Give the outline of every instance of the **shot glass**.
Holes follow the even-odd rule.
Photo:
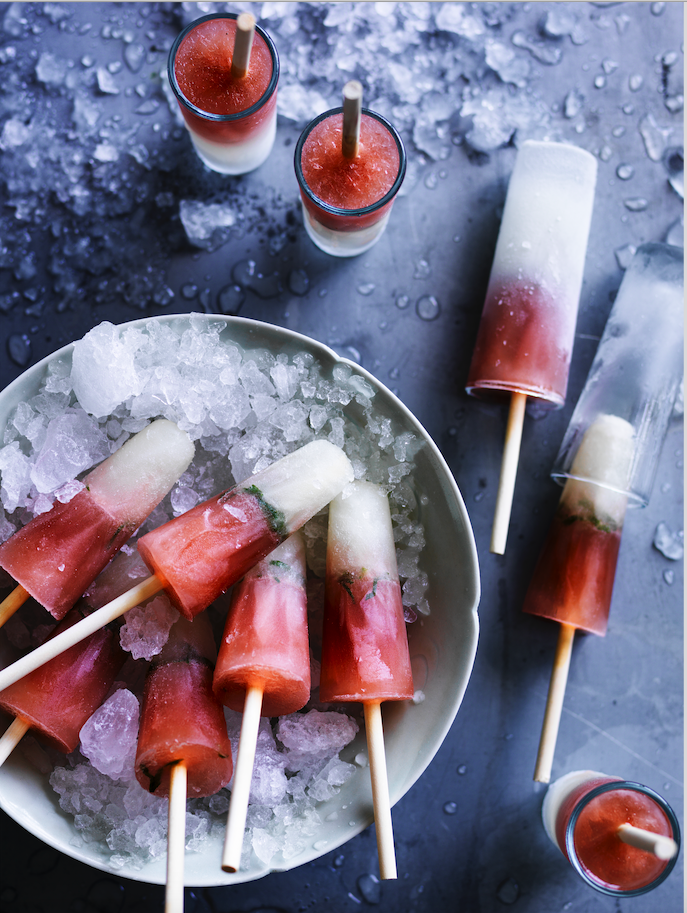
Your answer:
[[[402,184],[406,169],[406,152],[398,132],[384,117],[365,108],[361,110],[359,151],[355,158],[345,158],[341,151],[343,124],[343,106],[325,112],[309,123],[300,136],[295,151],[294,165],[301,196],[304,222],[307,233],[316,246],[330,255],[341,257],[356,256],[371,248],[379,239],[386,227],[394,200]]]
[[[196,152],[201,160],[212,170],[229,175],[241,175],[258,168],[270,154],[276,135],[279,58],[273,41],[261,27],[256,24],[247,74],[238,80],[231,76],[231,66],[238,16],[230,13],[218,13],[205,16],[189,24],[179,35],[172,46],[168,61],[168,78],[179,105]]]
[[[680,844],[680,827],[674,812],[663,798],[647,786],[590,770],[570,772],[557,780],[547,790],[542,809],[542,818],[547,835],[567,858],[575,870],[588,885],[604,894],[617,897],[635,896],[653,890],[668,877],[677,860]]]

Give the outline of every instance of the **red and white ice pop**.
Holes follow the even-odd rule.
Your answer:
[[[81,728],[105,699],[127,656],[120,647],[118,632],[105,626],[0,692],[0,708],[16,717],[0,739],[0,765],[4,762],[14,748],[30,728],[54,747],[68,755],[77,748]],[[84,616],[78,607],[71,610],[55,628],[55,635],[70,628]]]
[[[549,782],[569,668],[575,631],[579,630],[603,636],[606,632],[627,501],[636,442],[633,426],[622,418],[602,414],[586,430],[576,454],[555,515],[528,589],[523,606],[525,612],[557,621],[561,626],[555,656],[534,776],[535,781]]]
[[[222,706],[212,692],[212,678],[216,652],[211,626],[206,614],[191,621],[181,618],[172,626],[168,641],[152,662],[147,676],[142,705],[135,765],[136,778],[145,789],[158,796],[169,797],[166,913],[176,913],[183,909],[186,799],[210,796],[229,783],[233,769],[231,747]]]
[[[223,871],[234,872],[239,869],[260,718],[287,715],[300,710],[309,700],[311,686],[307,609],[305,544],[301,532],[296,532],[249,571],[234,589],[216,664],[213,685],[216,696],[228,707],[243,714],[222,862]]]
[[[487,292],[466,386],[468,393],[484,398],[511,399],[490,550],[501,555],[505,550],[526,404],[529,396],[550,409],[564,405],[594,197],[597,166],[593,155],[579,148],[565,144],[527,140],[520,147],[510,179]]]
[[[60,621],[116,553],[168,493],[192,461],[195,449],[188,435],[170,420],[162,419],[152,422],[126,442],[120,449],[90,472],[83,480],[84,488],[67,502],[56,501],[49,512],[38,515],[0,546],[0,564],[19,584],[0,606],[0,625],[31,595]]]
[[[331,501],[354,477],[352,465],[342,449],[324,439],[308,444],[282,458],[235,487],[204,502],[142,537],[138,544],[140,554],[153,574],[72,628],[0,671],[0,688],[4,688],[62,651],[163,589],[181,614],[192,620],[254,565]]]
[[[358,481],[331,502],[329,514],[320,688],[320,699],[325,702],[363,702],[371,774],[373,801],[381,878],[397,878],[381,712],[381,701],[412,699],[414,691],[388,496],[380,487],[371,483]]]

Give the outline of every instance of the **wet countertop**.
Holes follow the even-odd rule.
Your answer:
[[[400,397],[437,442],[461,490],[474,528],[481,572],[480,641],[467,694],[447,738],[427,770],[393,811],[399,879],[380,884],[373,828],[312,864],[240,886],[186,890],[187,913],[378,909],[382,911],[621,911],[682,910],[683,864],[652,894],[619,902],[587,889],[546,837],[539,817],[544,788],[531,780],[556,640],[556,625],[521,613],[524,594],[561,491],[548,476],[629,258],[638,243],[667,240],[682,247],[683,5],[679,3],[300,3],[53,3],[3,4],[0,17],[0,384],[3,388],[29,366],[104,320],[120,323],[143,316],[196,311],[239,314],[307,334],[361,364]],[[472,400],[463,391],[517,143],[528,137],[574,142],[598,157],[598,181],[566,406],[542,419],[526,418],[507,552],[490,555],[489,543],[506,419],[505,408]],[[649,507],[629,512],[624,531],[607,636],[579,636],[575,643],[552,776],[588,767],[646,784],[663,794],[683,822],[683,427],[681,402],[668,431]],[[184,25],[207,11],[251,9],[274,38],[282,60],[277,144],[265,165],[249,176],[230,179],[211,173],[196,159],[161,76],[170,44]],[[295,141],[308,118],[338,103],[343,82],[355,76],[363,82],[366,104],[390,118],[401,132],[409,155],[408,175],[381,242],[358,258],[340,261],[318,251],[304,233],[292,161]],[[130,913],[163,909],[164,890],[99,872],[50,849],[0,812],[0,909],[5,913]],[[182,200],[194,201],[210,220],[194,231],[179,218]],[[672,548],[654,546],[657,529],[666,533]]]

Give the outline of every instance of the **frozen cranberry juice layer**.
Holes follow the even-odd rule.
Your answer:
[[[36,517],[0,546],[0,565],[58,620],[64,617],[114,555],[131,536],[135,528],[123,524],[100,506],[87,490],[83,490],[65,504],[56,500],[50,511]]]
[[[523,606],[524,612],[545,617],[603,637],[606,632],[622,532],[601,529],[590,520],[570,514],[566,509],[559,508],[536,566]]]
[[[580,813],[575,826],[574,843],[578,859],[589,876],[603,887],[626,891],[637,890],[649,884],[659,876],[669,862],[624,843],[617,835],[618,828],[625,823],[671,837],[675,836],[665,814],[652,798],[634,790],[618,789],[601,794],[591,799]],[[574,791],[560,809],[556,830],[558,835],[564,835],[568,819],[579,799],[602,781],[590,781]],[[564,848],[564,837],[559,836],[559,840]]]
[[[489,289],[472,358],[467,385],[470,392],[484,394],[490,391],[520,392],[538,397],[557,406],[564,405],[571,354],[567,329],[561,326],[562,319],[559,305],[551,294],[537,284],[524,281],[513,281],[508,283],[494,283]]]
[[[414,693],[399,581],[362,576],[347,575],[326,581],[326,604],[324,616],[320,699],[324,701],[410,700]]]
[[[24,719],[53,746],[66,753],[74,751],[78,744],[80,729],[105,699],[125,659],[125,653],[120,649],[118,633],[104,627],[0,692],[0,707],[13,715]],[[54,629],[54,634],[60,633],[79,621],[83,617],[76,608]]]
[[[343,209],[354,210],[370,206],[384,197],[392,187],[398,175],[400,157],[395,139],[383,125],[373,117],[363,114],[361,118],[359,153],[354,159],[345,158],[341,152],[343,120],[343,114],[335,114],[317,124],[309,134],[303,146],[301,157],[301,167],[305,181],[315,196],[330,206]]]
[[[255,32],[248,71],[244,77],[236,79],[231,76],[231,67],[236,30],[236,20],[220,18],[201,23],[187,35],[178,49],[175,60],[175,73],[179,87],[186,98],[197,107],[212,114],[231,115],[244,111],[259,101],[269,85],[272,73],[272,58],[269,49],[259,33]]]
[[[188,772],[188,794],[190,798],[212,795],[229,782],[233,769],[230,744],[227,734],[223,711],[212,692],[212,666],[197,657],[191,657],[186,661],[163,663],[152,669],[147,678],[142,710],[136,759],[136,777],[144,788],[158,796],[167,796],[169,792],[170,765],[179,760],[186,761]]]
[[[142,537],[138,543],[139,552],[151,571],[159,577],[169,597],[181,614],[190,619],[206,608],[221,594],[282,541],[283,536],[275,532],[268,520],[263,506],[259,498],[240,489],[232,489],[204,502]]]
[[[256,577],[249,575],[242,580],[233,594],[216,665],[213,686],[217,698],[234,711],[243,712],[246,688],[259,684],[263,689],[262,715],[270,717],[286,715],[300,710],[308,701],[310,694],[310,663],[308,637],[307,600],[305,589],[268,576]]]

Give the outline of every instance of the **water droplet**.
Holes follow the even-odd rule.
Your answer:
[[[584,102],[584,96],[577,89],[573,89],[565,96],[563,112],[565,117],[569,119],[576,117],[582,109]]]
[[[321,839],[313,843],[313,849],[319,851],[324,850],[327,846],[329,842],[325,839]]]
[[[189,300],[193,300],[198,294],[198,287],[193,283],[187,283],[182,286],[181,290],[181,294],[184,299]]]
[[[484,495],[484,492],[478,492],[474,495],[473,499],[475,502],[479,502],[483,499]]]
[[[631,198],[624,201],[624,205],[629,211],[636,212],[641,212],[646,210],[648,206],[648,201],[644,198],[638,197],[636,198]]]
[[[684,531],[682,530],[673,533],[665,522],[660,522],[656,528],[653,540],[653,544],[656,549],[667,558],[671,560],[679,560],[683,558],[684,554]]]
[[[516,881],[512,878],[509,878],[500,884],[497,890],[497,897],[502,903],[510,905],[515,903],[519,896],[519,887]]]
[[[276,297],[281,292],[281,284],[279,278],[276,274],[266,275],[260,272],[255,261],[249,259],[237,263],[232,270],[232,279],[237,284],[252,291],[264,300]]]
[[[420,298],[416,305],[416,310],[419,316],[424,320],[430,321],[436,319],[440,313],[440,305],[434,295],[425,295]]]
[[[640,74],[631,74],[628,81],[629,89],[633,92],[637,92],[642,87],[644,80],[643,76]]]
[[[618,68],[619,64],[615,61],[611,59],[605,59],[601,65],[603,70],[606,75],[610,75]]]
[[[457,813],[458,807],[457,803],[453,801],[450,801],[444,804],[443,809],[444,813],[448,815],[453,815]]]
[[[594,80],[594,86],[598,89],[606,87],[606,77],[603,75],[598,75]]]
[[[457,773],[462,776],[466,774],[467,772],[467,765],[463,764],[457,768]]]
[[[627,164],[622,164],[617,167],[616,172],[617,177],[623,181],[628,180],[634,175],[634,169],[631,165]]]
[[[674,570],[670,569],[663,572],[663,578],[668,585],[673,585],[675,578]]]
[[[633,257],[636,251],[636,247],[630,243],[615,251],[615,256],[619,267],[624,270],[628,268]]]
[[[310,281],[306,272],[301,269],[293,269],[289,275],[288,280],[288,288],[291,293],[299,296],[303,296],[307,294],[310,286]]]
[[[650,7],[652,15],[656,16],[660,16],[664,11],[666,4],[665,2],[653,2]]]
[[[375,285],[371,282],[366,283],[362,283],[357,286],[358,293],[364,296],[370,296],[375,289]]]
[[[357,886],[360,892],[367,903],[374,905],[379,904],[381,900],[381,885],[379,879],[373,874],[366,874],[359,877],[357,881]]]
[[[613,128],[612,133],[613,136],[618,138],[623,136],[627,129],[623,126],[618,126]]]
[[[602,161],[607,162],[611,158],[612,154],[612,149],[607,145],[603,145],[599,151],[599,157]]]
[[[430,264],[426,259],[422,258],[416,264],[414,275],[414,278],[418,279],[422,279],[430,277]]]
[[[681,218],[675,221],[669,228],[665,238],[666,243],[680,247],[684,247],[684,224],[682,216]]]
[[[436,188],[438,181],[437,175],[433,172],[429,172],[426,176],[424,180],[424,184],[426,188],[431,190]]]
[[[339,855],[335,858],[334,863],[335,867],[339,867],[343,866],[345,858],[346,857],[342,854],[340,855]]]
[[[7,349],[9,356],[14,363],[21,367],[26,367],[30,361],[31,355],[31,344],[27,334],[11,334],[7,340]]]
[[[395,301],[396,305],[399,309],[404,309],[409,306],[410,300],[408,295],[403,294],[398,296]]]
[[[218,303],[222,313],[230,315],[237,315],[245,301],[246,296],[244,291],[239,285],[229,285],[221,289],[218,295]]]

